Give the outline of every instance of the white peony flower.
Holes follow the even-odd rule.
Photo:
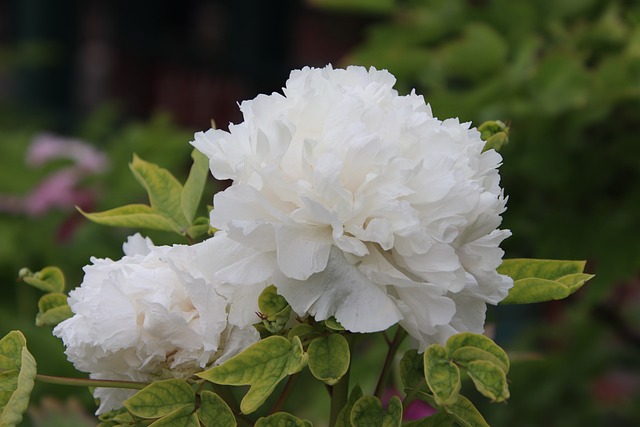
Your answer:
[[[244,297],[254,301],[265,286],[273,283],[299,316],[312,315],[319,321],[334,316],[347,329],[354,332],[381,331],[399,322],[419,343],[421,351],[431,342],[440,342],[460,331],[482,332],[487,303],[496,304],[504,298],[513,281],[496,273],[504,252],[498,246],[511,232],[498,229],[506,201],[499,184],[500,155],[493,150],[482,152],[484,145],[477,130],[455,119],[438,120],[420,95],[401,96],[392,88],[396,80],[388,71],[355,67],[337,70],[329,66],[320,69],[308,68],[293,71],[283,91],[240,103],[245,122],[229,126],[229,132],[218,130],[196,133],[193,145],[209,157],[211,171],[216,178],[233,180],[231,187],[215,195],[210,224],[220,230],[216,243],[228,248],[223,256],[218,252],[214,261],[217,279],[242,288]],[[256,321],[257,302],[231,311],[229,320],[244,326]]]
[[[86,266],[84,279],[80,287],[70,292],[69,303],[74,315],[57,326],[52,333],[63,340],[68,358],[78,370],[90,373],[92,379],[130,380],[143,382],[174,377],[188,377],[210,365],[218,364],[241,351],[260,338],[253,327],[241,328],[227,323],[228,300],[218,292],[218,287],[204,277],[195,254],[212,243],[207,241],[191,246],[154,246],[151,241],[135,234],[123,246],[125,256],[118,261],[92,258],[93,265]],[[97,388],[93,395],[100,400],[99,414],[119,407],[136,391],[111,388]]]

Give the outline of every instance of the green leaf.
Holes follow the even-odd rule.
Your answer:
[[[194,409],[194,406],[186,406],[177,409],[165,416],[150,424],[150,427],[201,427]]]
[[[307,350],[308,358],[308,365],[311,372],[314,376],[329,385],[334,385],[344,376],[348,369],[350,361],[350,352],[348,343],[344,336],[336,333],[315,338],[310,344]]]
[[[287,337],[291,340],[295,336],[302,338],[312,334],[316,332],[315,328],[311,325],[304,323],[293,326],[289,332],[288,331]]]
[[[134,415],[141,418],[150,419],[163,417],[179,409],[187,407],[193,408],[195,404],[195,394],[193,390],[186,380],[180,379],[168,379],[152,383],[135,394],[124,402],[124,406]]]
[[[445,412],[439,412],[430,416],[404,424],[404,427],[453,427],[453,417]]]
[[[181,197],[181,205],[183,214],[188,223],[192,224],[194,218],[196,213],[202,196],[209,170],[209,162],[206,156],[196,149],[194,149],[191,154],[193,162],[189,175],[182,190]]]
[[[60,293],[49,293],[42,296],[38,302],[39,312],[36,317],[36,325],[41,327],[44,326],[55,326],[59,323],[73,316],[73,314],[67,302],[67,295]]]
[[[198,418],[205,427],[235,427],[237,424],[233,413],[225,401],[215,393],[206,390],[201,393],[201,404],[197,412]]]
[[[343,331],[346,329],[335,319],[336,318],[332,316],[330,317],[324,321],[326,327],[332,330],[337,331]]]
[[[537,278],[551,280],[556,280],[571,274],[582,273],[586,263],[585,261],[571,261],[553,260],[531,259],[524,259],[506,259],[498,268],[498,273],[507,275],[515,280],[533,278]]]
[[[514,286],[510,289],[509,294],[500,304],[516,304],[540,302],[562,299],[576,291],[590,279],[595,276],[583,273],[586,261],[539,260],[535,259],[510,259],[504,260],[497,272],[510,276],[514,281]]]
[[[352,390],[347,402],[345,406],[341,410],[337,418],[335,427],[352,427],[350,419],[351,413],[354,405],[363,395],[362,389],[357,384]]]
[[[65,305],[52,308],[43,313],[37,313],[35,323],[39,327],[43,327],[47,326],[52,327],[57,325],[61,322],[73,316],[73,313],[68,305]]]
[[[436,403],[443,406],[455,403],[459,396],[459,392],[461,385],[459,368],[448,359],[446,349],[442,346],[438,344],[433,344],[428,347],[424,353],[424,364],[425,376],[428,387],[433,392]]]
[[[454,404],[444,407],[445,411],[450,414],[461,427],[490,427],[478,410],[468,399],[460,395],[458,399]]]
[[[154,164],[145,161],[134,155],[133,160],[130,164],[130,168],[136,178],[147,191],[151,207],[158,213],[164,217],[171,223],[173,227],[184,231],[190,225],[183,212],[182,203],[183,186],[169,171]]]
[[[88,219],[96,223],[103,225],[116,227],[139,228],[143,228],[164,231],[180,232],[180,229],[175,227],[169,219],[157,212],[149,206],[141,204],[131,204],[101,212],[91,213],[87,213],[78,208],[78,211]]]
[[[62,306],[68,306],[67,301],[67,295],[62,293],[47,293],[40,298],[38,302],[38,307],[40,312],[44,313],[52,309]]]
[[[478,360],[469,363],[466,367],[467,373],[474,383],[478,391],[493,402],[502,402],[509,398],[509,391],[505,372],[500,367],[493,363],[485,360]]]
[[[502,369],[505,374],[509,372],[510,362],[508,356],[505,351],[485,335],[468,332],[464,332],[451,336],[446,343],[446,348],[448,353],[448,357],[464,366],[468,362],[476,360],[486,360],[494,363]]]
[[[65,281],[63,273],[58,267],[52,266],[48,266],[36,273],[32,273],[27,269],[22,269],[20,272],[20,277],[24,282],[41,290],[47,292],[55,292],[60,293],[64,291],[65,287]]]
[[[387,412],[385,412],[379,399],[374,396],[363,396],[355,402],[351,411],[350,420],[352,427],[400,427],[402,420],[402,404],[400,400],[397,396],[392,397],[389,403],[389,407]]]
[[[308,356],[304,353],[300,339],[296,336],[291,341],[281,336],[271,336],[251,345],[247,349],[218,366],[195,375],[214,383],[226,385],[250,385],[250,389],[241,401],[240,410],[247,415],[260,407],[276,387],[279,382],[287,376],[298,372],[305,366]]]
[[[20,331],[12,331],[0,340],[0,381],[0,427],[8,427],[18,425],[22,420],[22,414],[26,411],[36,375],[36,361],[27,349],[25,336]]]
[[[406,388],[410,388],[412,389],[419,385],[426,390],[426,383],[424,365],[424,357],[422,354],[418,354],[417,350],[411,349],[404,354],[399,364],[400,376],[403,384]]]
[[[312,423],[309,421],[300,419],[288,413],[283,412],[279,412],[269,416],[260,418],[255,422],[255,427],[312,427]]]
[[[400,427],[402,423],[403,409],[402,402],[397,396],[393,396],[389,402],[387,406],[387,412],[384,416],[382,426],[385,427]]]

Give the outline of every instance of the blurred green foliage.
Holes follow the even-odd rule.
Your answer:
[[[381,19],[369,27],[364,40],[343,62],[389,69],[398,79],[398,92],[405,93],[414,88],[430,103],[437,118],[456,117],[476,124],[498,118],[510,125],[510,144],[503,147],[502,186],[510,197],[503,225],[514,233],[503,245],[508,257],[527,257],[590,260],[588,271],[597,275],[592,284],[565,303],[497,310],[498,333],[504,332],[514,350],[542,351],[545,360],[516,362],[510,375],[512,396],[507,406],[481,408],[493,426],[556,426],[603,425],[634,426],[640,424],[640,298],[636,282],[629,282],[640,273],[640,220],[640,2],[617,0],[398,0]],[[345,0],[341,6],[353,12],[360,2]],[[314,4],[332,7],[332,2],[317,0]],[[371,14],[372,7],[358,9],[364,14]]]

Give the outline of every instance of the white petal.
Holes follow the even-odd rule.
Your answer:
[[[278,266],[283,274],[288,277],[298,280],[304,280],[314,273],[322,271],[326,268],[332,243],[330,232],[328,228],[296,226],[289,226],[285,225],[276,228],[277,256]]]
[[[387,295],[384,289],[372,282],[353,265],[348,263],[341,251],[333,246],[326,270],[311,276],[306,281],[299,281],[282,276],[274,278],[274,282],[279,292],[291,305],[294,311],[299,314],[309,313],[319,320],[324,320],[333,316],[348,330],[354,332],[374,332],[386,329],[399,321],[403,317],[392,299]]]

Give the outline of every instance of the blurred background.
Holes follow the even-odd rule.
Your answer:
[[[511,398],[507,404],[489,405],[481,399],[474,400],[492,426],[640,426],[640,35],[640,2],[631,0],[350,0],[266,1],[160,0],[150,3],[116,0],[0,0],[0,287],[0,334],[16,328],[24,331],[41,373],[77,376],[48,330],[33,326],[40,292],[15,281],[20,267],[61,266],[71,289],[79,284],[89,256],[120,258],[122,243],[131,230],[110,229],[86,222],[73,207],[96,211],[147,200],[127,169],[133,153],[167,168],[183,180],[187,176],[192,133],[208,129],[213,118],[221,129],[241,120],[236,102],[280,90],[293,67],[356,64],[388,69],[398,77],[397,88],[402,95],[414,88],[430,103],[437,118],[459,117],[476,125],[497,118],[511,125],[511,143],[503,148],[502,185],[510,199],[503,225],[514,233],[504,244],[507,256],[588,260],[587,271],[598,276],[565,302],[496,308],[489,310],[489,325],[497,341],[512,353]],[[92,399],[87,391],[36,384],[25,426],[94,426]],[[149,233],[157,244],[175,242],[174,236]],[[209,200],[217,186],[212,182],[205,196]]]

